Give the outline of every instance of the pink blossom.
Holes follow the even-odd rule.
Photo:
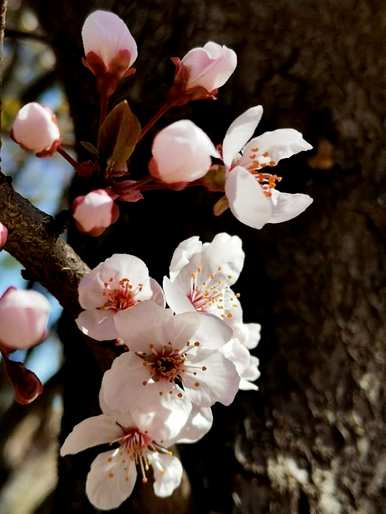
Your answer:
[[[130,496],[133,490],[139,473],[144,483],[148,481],[147,474],[151,467],[154,480],[153,488],[156,495],[160,497],[169,497],[179,485],[181,481],[183,470],[181,462],[166,449],[179,438],[170,439],[165,431],[165,418],[170,414],[158,406],[149,406],[149,411],[142,413],[134,409],[125,413],[120,413],[108,408],[106,404],[101,404],[103,414],[88,418],[76,425],[65,441],[60,452],[62,456],[75,454],[88,448],[106,444],[114,444],[116,448],[100,453],[93,461],[86,482],[86,493],[91,503],[98,509],[107,510],[117,507]]]
[[[264,133],[258,137],[251,138],[262,116],[263,110],[261,106],[256,106],[247,110],[234,121],[228,129],[223,142],[223,160],[226,167],[225,184],[225,193],[231,210],[235,217],[250,227],[260,229],[267,223],[278,223],[290,220],[304,211],[313,201],[310,196],[303,194],[288,194],[277,190],[276,185],[282,178],[266,171],[267,167],[271,168],[277,165],[280,160],[313,148],[310,144],[304,140],[301,133],[293,129],[279,129]]]
[[[117,314],[123,312],[128,322],[136,315],[135,309],[138,304],[151,299],[163,306],[164,298],[162,290],[155,280],[150,278],[147,266],[142,260],[132,255],[114,254],[84,276],[79,283],[79,303],[84,310],[79,316],[76,321],[80,330],[87,335],[99,341],[114,339],[118,337],[115,323]]]
[[[204,176],[207,172],[211,164],[211,156],[218,157],[218,153],[213,144],[205,133],[191,121],[187,120],[180,120],[170,125],[159,132],[156,136],[153,143],[152,152],[153,158],[150,164],[149,168],[152,175],[166,183],[192,182]]]
[[[134,406],[141,411],[146,411],[149,403],[158,401],[162,407],[174,413],[173,425],[174,429],[182,428],[188,420],[193,408],[209,407],[218,401],[228,406],[232,402],[239,386],[240,379],[235,367],[222,353],[221,349],[231,337],[231,330],[220,320],[213,316],[194,312],[175,315],[151,302],[144,302],[136,308],[135,315],[128,320],[124,312],[117,314],[116,325],[119,336],[123,339],[129,350],[114,360],[112,367],[104,376],[102,383],[101,396],[113,409],[124,411]]]
[[[41,294],[35,291],[29,290],[21,290],[13,288],[9,288],[0,299],[0,344],[9,349],[23,349],[28,348],[40,342],[44,337],[47,331],[47,325],[50,309],[50,305],[46,298]]]
[[[214,92],[220,87],[225,84],[233,73],[237,65],[237,57],[235,52],[224,45],[222,46],[214,42],[208,42],[203,47],[193,48],[182,58],[181,63],[188,72],[188,77],[186,85],[186,89],[191,89],[197,87],[202,87],[208,92]]]
[[[82,38],[86,57],[84,61],[85,65],[89,68],[96,77],[102,79],[104,83],[105,92],[109,95],[113,92],[117,84],[117,81],[131,73],[130,68],[136,59],[138,54],[136,43],[128,28],[122,19],[114,13],[102,10],[96,10],[87,17],[82,28]]]
[[[8,237],[8,230],[6,226],[0,222],[0,249],[2,249],[5,245],[7,241]]]
[[[49,108],[43,106],[36,102],[32,102],[25,105],[20,109],[13,123],[11,134],[16,142],[26,149],[34,152],[39,156],[44,156],[51,155],[60,144],[60,133],[57,125],[55,116]]]
[[[91,192],[84,196],[80,196],[75,199],[72,206],[73,212],[73,216],[76,222],[77,228],[81,231],[95,237],[100,235],[112,224],[119,218],[119,208],[115,203],[111,195],[105,189],[98,189]]]

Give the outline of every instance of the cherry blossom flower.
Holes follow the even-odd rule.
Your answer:
[[[96,10],[87,17],[82,28],[82,36],[85,54],[84,63],[96,77],[102,81],[100,86],[105,88],[105,93],[109,96],[113,93],[119,80],[132,73],[131,67],[135,61],[138,55],[136,42],[122,19],[114,13],[102,10]]]
[[[148,270],[144,262],[135,256],[122,254],[115,254],[96,267],[82,278],[79,284],[79,302],[84,311],[79,315],[76,322],[80,330],[87,335],[100,341],[118,338],[115,321],[118,313],[123,312],[128,322],[136,315],[134,311],[137,305],[141,302],[152,299],[161,305],[165,304],[162,290],[155,280],[149,277]]]
[[[175,313],[179,313],[192,311],[205,312],[216,316],[233,324],[237,322],[242,323],[242,310],[238,299],[231,287],[238,279],[244,263],[244,254],[240,238],[236,236],[231,236],[225,233],[221,233],[216,235],[211,243],[202,243],[196,235],[182,242],[175,251],[170,266],[170,279],[164,278],[163,286],[167,303]]]
[[[119,208],[115,203],[112,195],[103,189],[99,189],[90,192],[84,196],[78,196],[74,201],[72,206],[73,214],[78,229],[83,232],[95,237],[99,236],[112,224],[119,218]]]
[[[36,102],[32,102],[25,105],[20,109],[14,121],[11,132],[11,135],[16,142],[25,149],[32,151],[38,156],[44,157],[53,154],[60,144],[60,133],[53,112],[47,107],[45,107]]]
[[[251,355],[249,351],[238,339],[234,338],[225,345],[223,346],[222,351],[225,356],[226,357],[233,362],[240,377],[239,390],[256,390],[258,389],[256,385],[252,383],[259,378],[260,374],[258,367],[259,361],[257,357]]]
[[[9,288],[0,299],[0,345],[8,350],[21,349],[26,349],[42,341],[47,332],[47,324],[49,315],[51,308],[49,303],[43,295],[35,291],[29,290],[22,290],[14,288]]]
[[[136,408],[146,410],[147,398],[153,401],[158,400],[161,406],[175,413],[174,426],[180,428],[185,425],[192,411],[192,404],[199,407],[209,407],[218,401],[228,406],[233,400],[239,385],[239,376],[233,364],[219,350],[230,338],[231,332],[225,324],[214,316],[193,312],[175,315],[152,302],[137,306],[134,319],[128,321],[123,313],[117,313],[116,320],[117,331],[123,339],[129,350],[115,359],[110,370],[105,373],[102,382],[101,395],[112,408],[124,411],[134,404]]]
[[[302,151],[313,149],[311,145],[304,140],[301,133],[293,129],[279,129],[265,133],[250,140],[261,118],[263,110],[260,105],[247,110],[232,123],[225,136],[223,143],[223,159],[226,169],[225,193],[231,210],[235,217],[248,226],[260,229],[267,223],[278,223],[290,220],[304,211],[313,201],[310,196],[303,194],[289,194],[278,191],[275,188],[281,177],[261,170],[266,167],[274,167],[281,159],[287,158]]]
[[[181,64],[188,72],[187,76],[186,89],[191,89],[197,87],[203,88],[209,93],[215,93],[217,89],[225,84],[233,73],[237,65],[237,56],[235,52],[224,45],[222,46],[214,42],[207,42],[204,46],[191,49],[181,60]]]
[[[190,182],[198,179],[204,176],[207,172],[211,164],[211,156],[220,157],[213,144],[205,133],[191,121],[187,120],[180,120],[168,126],[159,132],[154,139],[152,150],[153,159],[150,161],[149,170],[152,175],[166,183],[173,183]]]
[[[116,508],[132,494],[139,470],[143,483],[148,482],[147,473],[152,467],[154,479],[153,488],[156,495],[162,497],[170,496],[179,485],[181,481],[183,470],[180,462],[167,448],[175,442],[166,438],[164,427],[164,415],[168,413],[159,409],[149,409],[145,414],[133,409],[130,413],[117,413],[101,404],[103,414],[86,419],[79,423],[67,437],[60,451],[62,456],[75,454],[88,448],[108,443],[118,445],[115,449],[101,453],[94,459],[86,480],[86,493],[91,503],[98,509],[105,510]]]
[[[5,245],[7,241],[8,237],[8,230],[6,226],[0,222],[0,249],[2,249]]]

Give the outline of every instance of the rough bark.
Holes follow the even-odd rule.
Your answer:
[[[213,220],[206,195],[190,192],[149,195],[144,203],[128,207],[117,226],[100,241],[71,236],[76,249],[90,266],[114,252],[127,250],[147,260],[156,278],[165,273],[173,246],[181,239],[197,233],[206,239],[222,229],[242,236],[247,254],[247,266],[239,285],[246,310],[246,320],[261,320],[264,330],[259,352],[262,374],[259,393],[241,393],[233,407],[216,409],[214,430],[199,444],[181,450],[191,481],[196,512],[275,514],[377,514],[385,511],[385,470],[386,450],[384,440],[385,309],[384,240],[385,216],[385,153],[379,137],[383,134],[386,109],[384,64],[378,54],[385,47],[384,6],[380,0],[266,1],[175,1],[143,0],[139,2],[108,1],[94,2],[31,0],[56,51],[59,71],[69,98],[78,142],[94,137],[97,115],[92,77],[81,66],[80,28],[85,15],[95,6],[112,9],[126,19],[141,47],[137,78],[120,92],[129,95],[137,113],[145,120],[159,103],[172,70],[165,63],[169,55],[182,55],[191,47],[211,39],[233,46],[239,54],[239,69],[216,103],[197,103],[183,111],[220,142],[228,122],[244,108],[260,102],[266,107],[262,130],[287,126],[297,127],[320,150],[310,169],[304,155],[280,166],[286,191],[307,191],[315,197],[315,205],[297,221],[256,232],[237,224],[227,213],[221,220]],[[97,385],[89,382],[99,376],[88,356],[72,348],[68,361],[63,431],[68,431],[73,423],[96,409],[95,396]],[[56,513],[93,512],[81,492],[88,462],[75,458],[62,463]],[[167,512],[158,506],[141,507],[142,512]],[[146,147],[138,153],[137,170],[146,154]],[[332,147],[332,154],[323,157],[323,149]],[[172,113],[163,123],[172,120],[178,113]],[[86,185],[74,184],[75,192]]]

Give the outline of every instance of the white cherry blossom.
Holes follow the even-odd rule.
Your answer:
[[[18,112],[13,124],[11,134],[15,141],[24,148],[33,152],[40,156],[47,156],[52,154],[57,148],[60,143],[60,132],[53,112],[47,107],[43,106],[36,102],[32,102],[23,106]]]
[[[168,304],[174,312],[179,313],[193,311],[205,312],[216,316],[232,324],[236,322],[242,322],[242,310],[237,296],[232,290],[230,286],[236,282],[243,267],[245,254],[242,249],[242,243],[239,237],[229,235],[224,232],[216,235],[211,243],[202,243],[196,235],[180,243],[173,254],[170,267],[170,279],[164,278],[163,284],[166,300]]]
[[[83,232],[95,237],[99,236],[112,224],[117,221],[119,214],[119,208],[115,203],[111,195],[104,189],[94,190],[83,196],[78,196],[74,201],[72,207],[73,215],[78,229]]]
[[[218,153],[210,139],[202,130],[189,120],[180,120],[166,127],[159,132],[154,139],[152,149],[153,159],[150,161],[149,170],[152,175],[166,183],[190,182],[198,179],[204,176],[207,172],[211,164],[211,156],[219,157]]]
[[[86,59],[91,52],[97,55],[102,61],[107,71],[113,72],[119,63],[124,70],[132,66],[138,55],[136,43],[124,21],[118,16],[112,12],[101,10],[96,10],[87,17],[82,28],[82,37]]]
[[[280,129],[264,133],[256,138],[251,138],[261,118],[263,111],[262,106],[256,106],[247,110],[234,121],[228,129],[223,142],[223,160],[226,167],[225,193],[231,210],[235,217],[248,226],[260,229],[267,223],[278,223],[287,221],[297,216],[307,208],[313,201],[310,196],[303,194],[289,194],[274,189],[282,177],[266,172],[263,168],[276,166],[281,159],[290,157],[302,151],[313,149],[311,145],[304,140],[301,133],[293,129]]]
[[[164,421],[164,414],[168,415],[167,411],[149,406],[148,412],[142,413],[134,410],[129,413],[118,413],[108,408],[104,405],[102,409],[103,414],[85,419],[77,425],[67,437],[60,451],[62,456],[75,454],[88,448],[104,444],[115,444],[116,448],[101,453],[94,459],[87,477],[86,486],[86,493],[91,503],[98,509],[105,510],[116,508],[129,497],[132,492],[139,472],[143,482],[148,482],[147,473],[152,467],[154,479],[153,488],[156,495],[161,497],[170,496],[179,485],[181,481],[183,470],[180,462],[167,448],[176,441],[177,437],[173,441],[165,438]]]
[[[234,338],[225,345],[222,349],[224,355],[233,362],[240,376],[240,381],[239,390],[256,390],[258,389],[256,385],[252,383],[259,378],[260,374],[258,367],[259,361],[257,357],[251,355],[249,351],[238,339]]]
[[[228,48],[224,45],[220,45],[214,42],[207,42],[204,46],[191,49],[182,59],[181,63],[188,71],[188,78],[186,88],[190,89],[194,87],[201,87],[205,89],[209,92],[215,91],[220,87],[225,84],[233,73],[237,65],[237,55],[232,49]]]
[[[140,303],[151,299],[164,306],[164,299],[162,290],[155,280],[149,277],[148,268],[142,260],[132,255],[115,254],[96,267],[82,278],[79,284],[79,303],[84,310],[78,317],[76,322],[80,330],[87,335],[100,341],[118,338],[115,322],[117,314],[123,312],[128,323],[135,315],[135,308]]]
[[[36,291],[30,290],[23,290],[10,287],[0,298],[0,344],[10,349],[26,349],[42,341],[47,332],[47,326],[49,315],[51,308],[49,302],[43,295]]]
[[[4,247],[7,242],[8,236],[8,230],[6,226],[2,223],[0,221],[0,250]]]
[[[137,306],[134,319],[128,321],[124,313],[117,313],[116,325],[119,335],[125,342],[129,350],[114,360],[111,369],[104,374],[100,396],[114,409],[123,411],[133,407],[146,410],[148,401],[153,402],[157,400],[161,406],[174,413],[174,427],[183,428],[192,412],[192,405],[199,407],[209,407],[218,401],[226,405],[232,402],[238,389],[240,379],[234,365],[221,352],[221,347],[231,338],[231,332],[227,326],[214,316],[193,312],[176,315],[152,302],[146,302]]]

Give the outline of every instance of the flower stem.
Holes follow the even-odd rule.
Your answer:
[[[79,165],[79,164],[62,146],[58,146],[57,151],[62,157],[66,160],[76,169]]]
[[[142,129],[142,130],[139,136],[138,141],[140,141],[162,116],[173,107],[173,103],[169,101],[162,105],[161,107],[157,112],[146,124]]]
[[[100,94],[100,111],[99,126],[100,128],[103,122],[106,117],[108,109],[108,100],[109,98],[105,91],[102,90]]]

